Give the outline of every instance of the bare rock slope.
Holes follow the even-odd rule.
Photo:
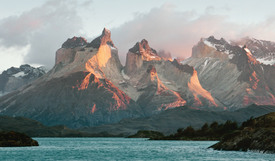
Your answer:
[[[169,54],[158,52],[150,46],[148,41],[143,39],[128,50],[125,68],[121,65],[118,55],[118,50],[111,38],[111,31],[104,29],[101,35],[90,42],[81,37],[75,37],[68,39],[56,53],[55,65],[49,72],[38,79],[20,89],[0,98],[0,114],[3,115],[28,117],[39,121],[46,125],[54,125],[61,124],[75,128],[90,126],[96,126],[104,124],[115,123],[127,118],[135,118],[150,117],[167,110],[186,106],[198,110],[209,110],[213,111],[234,110],[253,104],[266,105],[275,105],[275,99],[275,67],[271,65],[265,65],[258,61],[250,50],[249,46],[241,46],[230,43],[223,39],[218,40],[213,37],[202,39],[193,48],[192,57],[181,62],[171,60]]]
[[[217,40],[212,36],[206,39],[201,39],[198,44],[193,47],[192,57],[185,60],[181,63],[193,66],[197,70],[199,79],[203,87],[207,90],[228,109],[235,109],[244,107],[254,103],[261,105],[275,105],[275,66],[266,65],[258,61],[247,46],[241,46],[233,45],[223,39]]]
[[[18,89],[23,86],[27,84],[29,84],[33,81],[37,79],[46,73],[45,69],[42,67],[35,68],[27,64],[23,65],[22,64],[19,68],[13,67],[12,67],[2,72],[2,74],[0,74],[0,96],[7,94]]]
[[[46,125],[53,125],[62,124],[74,128],[86,126],[93,126],[108,123],[117,122],[124,118],[135,117],[142,117],[144,114],[138,105],[124,92],[117,88],[114,84],[119,81],[122,77],[120,71],[122,67],[117,54],[117,50],[110,42],[110,32],[105,28],[100,36],[90,43],[88,43],[82,38],[76,38],[68,39],[56,53],[56,63],[53,69],[39,79],[23,89],[2,97],[0,101],[0,113],[6,115],[28,117],[39,121]],[[113,78],[118,81],[111,81]]]

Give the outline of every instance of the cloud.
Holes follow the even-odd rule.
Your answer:
[[[37,7],[25,12],[18,16],[13,16],[5,18],[0,21],[0,46],[4,48],[12,48],[30,46],[29,49],[24,57],[24,62],[27,63],[42,64],[48,67],[52,66],[54,62],[55,52],[67,38],[75,35],[79,35],[79,33],[82,27],[82,21],[80,17],[77,12],[78,9],[83,6],[83,3],[78,3],[77,1],[69,0],[51,0],[39,7]],[[89,5],[88,0],[85,4]]]
[[[13,47],[9,48],[1,47],[0,45],[0,73],[2,73],[2,71],[7,69],[11,67],[11,63],[15,66],[19,67],[19,66],[23,64],[23,58],[25,54],[29,51],[30,45],[28,45],[24,47]]]
[[[177,10],[176,6],[166,3],[160,7],[151,9],[148,13],[139,13],[135,12],[132,19],[118,27],[111,28],[112,38],[119,50],[119,54],[123,64],[129,48],[133,47],[136,42],[140,41],[144,38],[148,40],[151,47],[157,50],[164,50],[171,53],[175,57],[187,57],[191,56],[192,48],[202,37],[209,37],[211,34],[218,38],[223,37],[228,40],[235,39],[247,36],[255,37],[255,38],[275,41],[275,16],[269,18],[254,24],[247,24],[244,19],[243,24],[233,23],[232,17],[222,14],[221,10],[229,10],[229,8],[206,7],[203,14],[198,14],[193,10],[187,11],[181,11]],[[54,64],[55,52],[67,38],[74,36],[86,36],[82,34],[84,25],[91,24],[98,27],[100,23],[106,24],[105,19],[95,19],[101,16],[95,17],[87,22],[87,17],[90,17],[91,10],[88,6],[92,4],[92,0],[50,0],[40,6],[24,12],[18,16],[11,16],[0,20],[0,52],[1,62],[0,70],[5,67],[1,64],[6,60],[9,61],[14,55],[17,66],[22,63],[39,64],[50,67]],[[106,10],[107,15],[111,17],[117,14],[111,15]],[[5,63],[6,66],[10,63]]]
[[[204,14],[199,15],[192,11],[186,12],[182,12],[176,11],[175,7],[168,5],[164,5],[159,8],[153,8],[149,13],[137,15],[134,19],[116,28],[112,28],[112,38],[115,44],[119,49],[120,58],[125,62],[126,55],[129,49],[137,42],[144,38],[148,40],[151,47],[157,50],[163,50],[171,52],[172,55],[176,57],[190,57],[192,52],[192,47],[203,37],[208,37],[212,35],[218,38],[222,37],[229,40],[240,38],[246,36],[250,36],[258,38],[264,38],[268,40],[274,39],[274,22],[272,18],[260,23],[251,25],[252,24],[239,24],[227,21],[228,16],[224,15],[213,14],[212,12],[215,8],[210,6],[206,8]]]

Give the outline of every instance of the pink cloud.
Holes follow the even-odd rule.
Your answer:
[[[226,16],[216,15],[206,12],[202,15],[197,15],[193,12],[179,12],[170,6],[163,5],[162,7],[152,9],[149,13],[137,15],[134,19],[116,28],[112,29],[112,38],[115,44],[119,49],[120,58],[124,61],[129,48],[130,48],[138,41],[144,38],[148,40],[151,47],[157,50],[161,50],[162,49],[171,52],[172,55],[176,57],[187,57],[191,56],[192,47],[203,37],[208,37],[212,35],[218,38],[222,37],[228,40],[241,38],[247,36],[255,37],[260,39],[275,40],[275,30],[273,30],[275,26],[273,19],[269,19],[263,22],[252,26],[248,24],[242,25],[227,21],[228,17]]]

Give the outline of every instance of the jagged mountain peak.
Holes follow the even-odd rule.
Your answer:
[[[56,64],[51,71],[34,82],[18,91],[0,99],[0,114],[27,116],[42,121],[48,125],[65,124],[75,127],[91,126],[117,122],[125,118],[150,116],[160,111],[185,105],[191,105],[192,107],[217,109],[213,107],[239,108],[254,102],[273,103],[275,99],[274,94],[274,66],[265,66],[249,62],[251,51],[249,46],[234,45],[222,38],[218,40],[213,36],[202,39],[194,48],[194,52],[189,64],[182,64],[177,61],[166,61],[161,54],[151,48],[147,40],[143,39],[128,51],[125,68],[121,64],[118,57],[118,52],[111,39],[111,33],[108,29],[104,28],[100,36],[95,39],[90,43],[85,45],[84,38],[76,37],[67,40],[63,48],[57,50]]]
[[[142,39],[141,42],[137,42],[133,47],[129,49],[129,51],[136,54],[143,55],[147,57],[150,57],[151,55],[152,58],[159,57],[155,49],[151,48],[149,45],[148,41],[146,39]],[[153,57],[154,56],[156,57]]]
[[[85,38],[81,37],[77,37],[73,36],[75,37],[69,38],[62,44],[62,48],[73,48],[87,45],[87,40]]]
[[[207,57],[218,58],[222,60],[227,60],[229,59],[232,63],[237,64],[240,70],[242,70],[243,66],[247,66],[247,64],[259,64],[259,63],[252,53],[250,48],[245,44],[239,45],[233,42],[227,42],[224,38],[218,39],[217,39],[213,36],[211,36],[207,38],[202,38],[199,43],[195,46],[194,45],[192,56],[195,57],[202,57],[206,58]]]
[[[275,63],[275,42],[263,40],[261,40],[254,38],[249,37],[245,37],[238,40],[232,41],[232,45],[233,44],[241,46],[246,45],[246,47],[250,50],[252,55],[261,63],[265,64],[266,65],[274,65]]]
[[[190,74],[193,75],[194,69],[195,68],[187,64],[182,64],[177,61],[179,60],[174,59],[172,63],[172,64],[180,70],[182,71]]]
[[[215,44],[219,44],[224,45],[229,43],[223,38],[217,39],[212,35],[212,36],[207,37],[209,38],[202,38],[202,40],[211,42],[211,43]]]
[[[146,39],[142,39],[140,43],[140,47],[141,47],[146,50],[152,50],[152,52],[156,53],[156,51],[155,50],[150,48],[148,41]]]
[[[25,65],[21,65],[18,69],[17,67],[12,67],[2,72],[2,74],[0,74],[0,96],[11,92],[25,85],[30,83],[40,77],[46,73],[45,69],[43,67],[39,67],[37,68],[33,67],[28,64],[23,64]]]
[[[104,28],[102,32],[102,35],[108,35],[110,38],[111,35],[111,31],[106,28]]]
[[[92,73],[99,78],[105,78],[106,74],[109,79],[114,76],[119,77],[117,73],[119,73],[122,66],[119,60],[118,51],[115,47],[111,38],[111,33],[108,29],[104,28],[100,36],[95,39],[90,43],[80,48],[61,48],[57,50],[56,55],[56,61],[55,66],[51,73],[53,77],[58,77],[78,71],[87,71]],[[69,41],[78,40],[78,38],[74,37]]]
[[[192,57],[210,57],[224,59],[231,59],[238,53],[242,52],[242,48],[236,45],[232,45],[231,42],[226,41],[224,38],[217,39],[213,36],[211,36],[207,38],[201,38],[197,45],[195,45],[192,49]]]
[[[34,76],[35,77],[39,77],[46,73],[45,69],[44,69],[41,67],[36,68],[31,66],[28,64],[24,64],[22,65],[18,68],[14,67],[12,67],[2,72],[3,75],[6,75],[16,77],[30,77]]]
[[[274,72],[274,68],[273,66],[261,64],[257,55],[273,55],[265,52],[272,52],[266,49],[271,49],[271,45],[266,47],[267,43],[263,41],[252,38],[245,38],[246,41],[240,42],[232,41],[228,42],[221,39],[219,40],[212,36],[209,37],[200,40],[198,44],[193,47],[192,52],[192,57],[185,60],[182,63],[188,64],[194,67],[197,71],[200,82],[202,82],[202,87],[206,87],[206,89],[213,94],[213,98],[217,98],[221,102],[228,108],[237,108],[246,106],[252,103],[263,104],[271,104],[275,102],[274,91],[275,88],[273,79]]]
[[[204,43],[204,44],[215,49],[217,50],[215,51],[221,52],[227,54],[229,59],[231,59],[235,56],[237,56],[236,59],[241,59],[238,57],[242,57],[243,62],[244,60],[246,61],[241,63],[245,63],[246,62],[255,64],[259,63],[253,55],[249,48],[246,44],[240,45],[238,45],[234,43],[231,44],[227,42],[224,38],[222,38],[219,40],[214,37],[215,36],[211,36],[209,37],[200,41]],[[210,53],[212,52],[207,52]]]
[[[102,45],[106,45],[106,44],[110,46],[115,48],[115,46],[112,40],[111,39],[111,31],[105,28],[104,28],[101,35],[93,40],[94,41],[90,41],[92,42],[88,44],[87,47],[99,48]]]
[[[138,42],[131,48],[130,48],[128,53],[127,54],[125,70],[125,73],[129,75],[130,73],[130,75],[134,73],[139,69],[142,67],[144,61],[159,61],[163,59],[157,54],[156,50],[152,49],[149,45],[148,41],[144,39],[140,41],[142,42]]]

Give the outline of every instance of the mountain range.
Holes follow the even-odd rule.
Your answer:
[[[0,114],[3,115],[27,117],[51,126],[62,124],[72,128],[88,127],[119,122],[123,119],[132,118],[143,118],[157,115],[170,109],[181,108],[190,108],[196,111],[204,110],[215,111],[231,111],[241,109],[253,104],[262,105],[275,105],[275,72],[274,59],[275,48],[272,42],[246,38],[239,41],[227,41],[222,38],[218,40],[212,36],[208,38],[202,38],[193,48],[191,57],[182,61],[172,60],[171,56],[159,53],[155,49],[151,48],[148,41],[144,39],[134,44],[127,54],[125,67],[121,63],[118,56],[118,50],[111,38],[111,32],[105,28],[99,37],[90,42],[81,37],[74,37],[69,39],[57,50],[54,67],[47,73],[23,87],[0,98]]]
[[[0,98],[3,94],[4,95],[16,90],[21,87],[30,83],[40,77],[46,73],[46,69],[42,67],[35,68],[27,64],[23,65],[22,64],[19,68],[13,67],[12,67],[2,72],[2,74],[0,74]]]

